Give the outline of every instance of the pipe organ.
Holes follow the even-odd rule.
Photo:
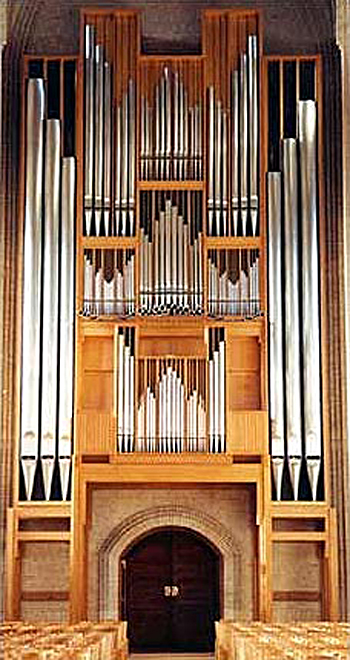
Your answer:
[[[295,500],[306,472],[312,499],[316,500],[322,455],[320,358],[317,131],[317,75],[315,59],[268,60],[266,77],[268,170],[266,212],[260,203],[260,92],[265,93],[260,76],[259,26],[256,13],[223,12],[205,15],[202,56],[151,57],[138,53],[139,31],[135,13],[84,14],[82,29],[81,77],[78,82],[78,136],[82,151],[83,225],[78,226],[78,307],[81,323],[116,322],[116,396],[115,405],[117,452],[224,451],[229,444],[219,410],[231,407],[223,392],[228,373],[214,323],[252,323],[264,328],[266,256],[262,239],[267,214],[269,257],[269,337],[271,458],[277,499],[283,498],[288,480]],[[69,464],[71,434],[66,421],[73,399],[66,382],[72,380],[74,280],[74,159],[61,156],[68,138],[63,135],[68,95],[75,92],[62,84],[66,64],[48,62],[45,75],[29,74],[26,95],[26,152],[23,317],[23,366],[21,405],[21,458],[27,496],[30,500],[39,457],[45,498],[49,500],[55,461],[60,460],[61,473]],[[138,344],[149,324],[179,319],[206,327],[208,351],[205,358],[180,357],[174,354],[139,355]],[[62,95],[61,109],[54,106],[56,90]],[[67,474],[61,492],[67,497]],[[176,430],[167,428],[173,419]]]
[[[73,545],[72,610],[76,618],[86,616],[86,604],[75,595],[83,591],[84,531],[78,520],[86,515],[84,495],[97,484],[104,488],[121,480],[149,483],[196,483],[255,484],[259,533],[259,600],[255,610],[268,619],[271,613],[271,585],[264,572],[271,570],[272,543],[279,542],[294,517],[329,522],[327,431],[324,422],[324,331],[321,323],[324,300],[322,261],[323,240],[322,123],[321,71],[319,57],[264,57],[260,15],[256,11],[206,10],[202,20],[202,53],[191,55],[154,55],[142,53],[138,12],[118,9],[82,10],[79,53],[78,58],[25,58],[22,166],[23,248],[21,371],[18,400],[19,439],[16,467],[21,476],[15,492],[20,507],[37,500],[37,506],[63,505],[71,497],[78,525],[67,536]],[[321,543],[329,544],[327,526]],[[297,525],[293,533],[305,540]]]

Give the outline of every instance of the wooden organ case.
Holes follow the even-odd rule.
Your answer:
[[[22,338],[18,368],[17,451],[14,486],[14,505],[8,516],[7,573],[7,616],[19,617],[23,601],[67,600],[71,621],[87,618],[87,528],[90,489],[127,484],[254,484],[256,497],[256,617],[271,621],[274,600],[308,600],[300,591],[280,592],[273,585],[274,564],[281,546],[314,542],[319,546],[323,576],[322,617],[337,618],[337,575],[334,510],[330,506],[327,425],[327,374],[321,363],[326,343],[322,333],[325,290],[321,261],[324,248],[322,158],[322,71],[319,57],[264,58],[261,18],[256,11],[223,10],[203,12],[201,55],[143,55],[138,12],[117,9],[82,11],[79,58],[25,57],[23,78],[22,189]],[[28,544],[41,542],[48,549],[64,545],[68,578],[66,590],[27,592],[21,586],[21,562]],[[307,427],[309,404],[318,418]]]

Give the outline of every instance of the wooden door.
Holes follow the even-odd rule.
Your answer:
[[[133,546],[123,559],[125,568],[124,577],[125,605],[123,613],[128,622],[128,633],[131,650],[144,651],[206,651],[214,649],[214,621],[219,618],[219,559],[215,552],[202,538],[187,530],[169,529],[152,533]]]

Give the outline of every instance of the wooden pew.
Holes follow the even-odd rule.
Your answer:
[[[254,622],[246,624],[222,620],[216,623],[216,660],[275,660],[279,659],[308,660],[345,660],[350,658],[350,624],[344,623],[323,622],[292,624],[266,624],[259,622]]]

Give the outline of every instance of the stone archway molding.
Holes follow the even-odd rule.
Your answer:
[[[165,527],[183,527],[200,534],[215,547],[221,556],[223,569],[222,582],[222,592],[223,600],[222,615],[228,619],[241,619],[242,599],[242,589],[245,582],[242,574],[243,566],[242,557],[243,549],[226,527],[204,512],[196,509],[178,505],[170,505],[159,507],[153,507],[139,512],[127,518],[119,525],[114,528],[102,544],[98,553],[99,601],[99,616],[100,620],[116,619],[120,616],[119,612],[120,576],[120,564],[122,555],[129,546],[143,536],[157,529]]]

